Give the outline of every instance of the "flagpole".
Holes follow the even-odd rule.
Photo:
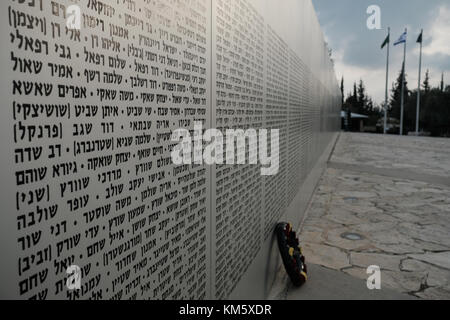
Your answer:
[[[420,89],[421,81],[421,73],[422,59],[423,33],[423,29],[422,28],[421,33],[420,50],[419,66],[418,85],[417,102],[416,117],[416,136],[420,135],[419,134],[419,130],[420,112],[420,103],[421,93]]]
[[[384,118],[384,134],[388,133],[387,132],[387,118],[388,98],[388,84],[389,64],[389,57],[390,43],[389,43],[388,42],[387,49],[387,54],[386,73],[386,80],[385,95],[385,99]],[[390,31],[390,27],[388,27],[388,34],[389,42],[390,42]]]
[[[403,135],[404,115],[404,92],[405,86],[406,60],[406,40],[405,38],[404,46],[404,50],[403,69],[402,81],[401,100],[401,110],[400,129],[400,135]],[[407,28],[405,28],[405,32],[407,35]]]

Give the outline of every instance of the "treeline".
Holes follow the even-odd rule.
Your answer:
[[[344,81],[342,78],[341,86],[341,90],[343,98],[343,110],[347,112],[350,111],[350,112],[365,115],[369,117],[368,121],[366,122],[366,126],[375,126],[380,118],[382,113],[379,107],[375,105],[371,97],[367,95],[366,88],[362,79],[358,84],[354,83],[352,92],[348,94],[344,101]]]
[[[429,82],[430,76],[428,70],[421,87],[419,126],[421,131],[428,132],[433,136],[439,136],[450,137],[450,86],[445,87],[442,80],[439,87],[432,88]],[[411,91],[408,87],[408,81],[405,81],[404,128],[405,135],[409,132],[415,132],[417,103],[417,89]],[[400,120],[401,108],[401,86],[402,72],[400,72],[395,83],[393,84],[389,110],[389,115]],[[408,79],[406,74],[405,79]]]
[[[430,78],[429,71],[427,71],[421,87],[420,120],[420,130],[424,132],[428,132],[433,136],[437,136],[450,137],[450,86],[444,87],[444,83],[442,79],[439,87],[432,88],[430,85]],[[372,100],[367,94],[365,86],[362,80],[358,83],[354,83],[353,90],[344,100],[344,86],[342,80],[341,85],[341,89],[343,97],[343,110],[365,115],[370,117],[365,126],[375,126],[379,119],[384,116],[383,107],[375,105]],[[410,91],[406,80],[405,85],[404,102],[404,133],[415,132],[416,120],[417,94],[417,89]],[[401,87],[402,71],[400,71],[396,80],[392,86],[388,109],[388,117],[400,120],[401,108]],[[404,78],[407,79],[407,74]]]

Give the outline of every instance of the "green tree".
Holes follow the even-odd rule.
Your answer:
[[[364,83],[361,78],[361,80],[359,82],[357,89],[357,113],[362,114],[367,114],[367,108],[368,98],[366,93],[366,89]]]
[[[393,117],[397,119],[400,119],[401,113],[401,93],[402,87],[403,71],[403,67],[399,74],[396,81],[393,85],[392,89],[392,93],[390,101],[390,108],[389,112],[391,117]],[[406,73],[405,75],[405,84],[404,97],[404,101],[405,107],[408,102],[409,91],[408,88],[406,78]]]
[[[366,87],[362,79],[357,83],[355,82],[353,86],[353,92],[348,94],[344,104],[344,110],[351,110],[351,112],[360,114],[368,116],[370,118],[366,121],[366,125],[371,126],[375,126],[381,116],[380,108],[376,107],[371,97],[367,93]]]
[[[447,91],[442,91],[440,87],[431,88],[421,101],[420,116],[420,130],[431,133],[432,136],[445,136],[450,137],[450,86]],[[417,89],[411,93],[410,98],[406,106],[405,113],[405,131],[415,131]]]
[[[345,106],[345,110],[349,110],[352,112],[357,112],[357,105],[358,101],[357,94],[357,90],[356,83],[354,83],[353,88],[353,92],[348,94],[344,104]]]
[[[430,74],[428,70],[422,83],[420,117],[419,121],[420,129],[426,132],[430,132],[432,136],[443,136],[450,137],[450,85],[444,86],[443,82],[437,87],[433,89],[430,85]],[[345,100],[343,107],[345,111],[366,115],[370,118],[365,122],[367,126],[374,126],[383,115],[383,110],[376,106],[370,96],[368,95],[366,87],[362,79],[358,83],[354,82],[352,92],[349,92]],[[417,100],[418,90],[409,91],[405,75],[404,110],[404,132],[415,131]],[[393,84],[390,101],[389,116],[400,119],[401,92],[402,82],[402,70]],[[341,87],[343,83],[341,80]]]
[[[424,130],[430,132],[434,136],[450,136],[450,92],[442,92],[439,87],[431,90],[421,113],[421,118]]]
[[[429,93],[429,92],[431,88],[430,89],[429,76],[429,70],[427,70],[425,76],[425,78],[422,85],[423,89],[425,93],[425,94]]]

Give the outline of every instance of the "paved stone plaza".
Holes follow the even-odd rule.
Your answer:
[[[450,139],[442,139],[341,133],[324,175],[313,197],[311,205],[301,229],[300,236],[308,263],[329,270],[334,270],[360,280],[362,288],[367,280],[366,268],[371,265],[381,266],[382,289],[406,294],[396,298],[411,297],[430,299],[450,299]],[[273,298],[294,298],[306,295],[301,290],[292,288],[284,276],[275,285]],[[311,279],[320,275],[310,272]],[[383,298],[395,297],[387,295]]]

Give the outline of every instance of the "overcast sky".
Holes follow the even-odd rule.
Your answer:
[[[391,45],[389,83],[390,88],[401,70],[403,55],[403,44],[393,47],[393,43],[398,39],[407,26],[408,35],[406,65],[407,81],[410,90],[417,88],[419,57],[419,46],[416,42],[420,29],[424,29],[422,80],[426,70],[430,69],[430,81],[432,86],[438,86],[440,82],[443,71],[445,84],[450,84],[450,0],[312,0],[326,39],[333,51],[336,73],[339,80],[344,76],[345,82],[345,94],[351,91],[354,82],[362,78],[365,83],[369,94],[377,104],[384,102],[386,55],[386,48],[382,51],[380,47],[387,34],[387,28],[391,26]],[[381,9],[381,30],[368,30],[366,23],[369,16],[366,12],[369,5],[378,5]]]

